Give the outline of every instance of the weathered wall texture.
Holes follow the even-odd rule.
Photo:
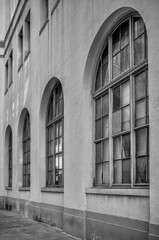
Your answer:
[[[159,85],[158,81],[159,71],[159,27],[159,0],[113,0],[61,0],[52,15],[53,0],[49,0],[49,19],[43,31],[39,33],[40,29],[39,0],[21,1],[19,5],[13,22],[5,40],[5,48],[1,49],[0,68],[1,79],[0,84],[0,137],[1,141],[0,148],[0,187],[1,205],[9,209],[20,212],[38,221],[42,221],[54,226],[62,228],[69,233],[84,239],[118,239],[149,239],[159,239],[159,181],[158,177],[159,169],[159,129],[158,125],[159,119]],[[105,37],[120,17],[132,10],[138,12],[145,21],[148,37],[149,98],[150,124],[150,189],[93,189],[94,163],[94,104],[92,96],[92,90],[94,75],[94,69]],[[46,192],[41,189],[45,187],[45,157],[46,153],[45,120],[46,108],[50,92],[57,79],[61,82],[64,96],[64,189],[60,191],[54,190]],[[22,186],[22,124],[24,108],[29,111],[31,124],[31,183],[30,192],[18,188]],[[18,71],[18,35],[29,9],[31,9],[31,52],[24,61],[22,67]],[[13,141],[13,184],[12,189],[4,189],[7,185],[7,166],[5,156],[5,135],[8,124],[12,127]],[[4,65],[10,53],[13,48],[13,82],[5,96],[4,94]],[[4,40],[5,34],[0,32],[0,40]]]

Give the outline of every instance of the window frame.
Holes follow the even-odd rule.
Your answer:
[[[64,105],[63,92],[61,83],[57,82],[59,83],[56,83],[51,92],[47,106],[46,117],[46,188],[63,188],[64,186]],[[56,166],[55,168],[56,160],[56,155],[61,155],[62,159],[62,180],[61,184],[56,184],[55,175],[56,177]],[[55,97],[55,92],[58,87],[60,87],[62,96],[60,100],[62,101],[62,106],[61,104],[62,110],[61,108],[62,112],[60,116],[55,117],[55,113],[56,109],[55,106],[56,102]],[[56,140],[59,138],[63,139],[62,140],[62,149],[60,152],[56,153],[55,154]],[[57,123],[61,123],[62,131],[60,136],[56,137],[56,132],[55,127]],[[51,102],[50,104],[51,98],[53,98],[52,103],[53,118],[49,121],[48,120],[48,112],[50,108]],[[48,152],[49,142],[52,141],[53,141],[53,150],[52,154],[49,155]],[[48,162],[50,157],[52,157],[52,161],[53,169],[49,171],[48,166]],[[49,139],[49,128],[52,127],[53,129],[53,138],[51,139]],[[52,172],[52,184],[49,184],[49,172]]]
[[[27,112],[25,116],[23,128],[23,136],[22,141],[23,157],[22,175],[22,184],[24,188],[32,186],[31,185],[31,153],[31,135],[30,120],[30,116],[28,112]],[[25,153],[27,155],[27,159],[25,162]],[[28,170],[25,169],[28,169],[29,167],[29,172],[28,174]],[[28,154],[29,156],[29,162],[28,159]],[[28,143],[29,145],[29,150],[28,147]],[[29,180],[29,181],[27,180],[28,178]],[[27,146],[27,150],[26,148]],[[27,173],[25,172],[27,171]]]
[[[94,114],[95,112],[97,99],[99,99],[107,93],[108,93],[109,97],[109,138],[108,136],[109,142],[109,163],[110,165],[108,170],[109,172],[109,183],[97,183],[96,166],[97,163],[96,158],[96,149],[95,150],[95,174],[94,181],[93,185],[97,187],[107,187],[105,188],[114,187],[122,187],[120,188],[126,187],[130,188],[142,186],[143,187],[148,187],[150,183],[142,183],[140,184],[135,182],[136,174],[136,163],[137,159],[135,153],[136,149],[135,144],[135,133],[138,128],[144,128],[149,129],[149,124],[145,124],[144,126],[139,126],[137,129],[134,125],[135,121],[134,113],[135,103],[135,98],[133,95],[135,91],[135,76],[145,71],[147,76],[146,80],[148,85],[148,62],[147,51],[148,43],[146,29],[145,24],[144,27],[145,48],[144,50],[145,58],[140,62],[135,65],[134,62],[134,41],[133,34],[134,28],[133,23],[134,25],[134,20],[137,16],[143,20],[138,14],[130,13],[132,14],[127,15],[118,22],[107,36],[101,52],[97,62],[94,81],[93,97],[94,101]],[[131,82],[130,83],[130,127],[129,131],[122,132],[115,134],[113,134],[113,102],[113,89],[127,81]],[[129,132],[130,134],[130,144],[131,148],[130,157],[130,183],[125,183],[118,184],[120,183],[114,183],[113,160],[113,138],[116,136],[120,136]],[[113,64],[112,41],[114,32],[119,28],[121,28],[122,24],[127,21],[128,19],[129,21],[129,68],[115,77],[113,77]],[[101,62],[102,55],[107,45],[108,45],[108,80],[106,84],[101,86],[96,90],[96,86],[97,72],[99,67],[99,63]],[[95,149],[96,147],[96,142],[99,140],[94,137],[94,143]],[[102,80],[102,76],[100,81],[102,84],[103,78]],[[96,127],[94,124],[94,128],[96,132]],[[148,140],[147,146],[149,143],[149,135]],[[149,162],[148,167],[149,169]]]
[[[13,145],[12,140],[13,140],[12,137],[12,131],[10,127],[9,137],[8,144],[8,187],[12,187],[12,169],[13,159],[12,152],[13,154],[12,149],[12,143]]]
[[[31,10],[29,10],[25,19],[25,23],[24,21],[25,27],[25,32],[24,32],[25,34],[24,39],[25,39],[24,54],[24,59],[25,61],[28,56],[30,52],[31,48]]]
[[[18,61],[18,72],[20,70],[23,64],[23,51],[24,45],[23,47],[24,43],[23,45],[24,37],[23,30],[23,26],[22,26],[19,32],[18,37],[18,50],[19,54]]]

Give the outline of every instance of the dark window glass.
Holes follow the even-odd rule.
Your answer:
[[[12,187],[12,132],[10,128],[9,138],[9,142],[8,153],[8,186],[11,187]]]
[[[25,117],[23,131],[23,187],[30,187],[30,118],[28,112]]]
[[[51,187],[62,187],[63,185],[63,97],[61,84],[57,84],[54,88],[50,96],[49,103],[48,102],[47,121],[47,171],[46,186]]]

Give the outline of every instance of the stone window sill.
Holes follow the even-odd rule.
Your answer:
[[[6,187],[5,186],[5,190],[12,190],[12,187],[8,187],[10,186]]]
[[[56,193],[64,193],[64,189],[62,188],[53,188],[49,187],[51,188],[47,187],[42,187],[41,190],[41,192],[45,192]]]
[[[87,188],[86,190],[86,194],[103,195],[108,195],[125,196],[130,196],[145,197],[149,197],[149,190],[148,188],[143,189],[139,188],[127,189],[107,189],[91,188]]]
[[[19,191],[30,191],[30,187],[19,187]]]

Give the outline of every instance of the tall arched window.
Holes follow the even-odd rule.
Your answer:
[[[51,93],[48,105],[47,114],[46,132],[47,134],[47,160],[46,167],[47,171],[46,178],[46,186],[49,187],[62,187],[63,185],[63,97],[62,88],[61,84],[58,83],[54,88]]]
[[[132,187],[136,185],[146,185],[149,181],[149,118],[148,75],[147,40],[146,28],[143,21],[140,16],[132,14],[124,18],[109,35],[106,40],[105,45],[99,59],[96,76],[94,96],[95,104],[95,147],[96,151],[95,164],[96,171],[95,182],[96,185],[105,185],[112,186],[124,184]]]
[[[23,129],[23,187],[30,187],[30,120],[29,113],[27,112],[25,117]]]
[[[12,187],[12,134],[11,127],[9,133],[9,137],[8,152],[8,186],[11,187]]]

